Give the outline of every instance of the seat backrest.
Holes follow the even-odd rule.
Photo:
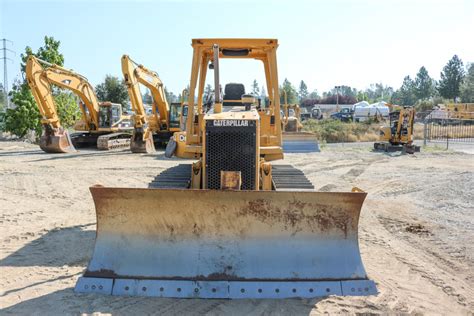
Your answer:
[[[237,83],[229,83],[225,85],[223,101],[223,105],[226,106],[239,106],[243,104],[241,102],[226,102],[226,100],[230,100],[234,101],[238,100],[240,101],[243,94],[244,96],[245,92],[245,88],[243,84]]]

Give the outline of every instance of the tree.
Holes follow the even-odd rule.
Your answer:
[[[467,70],[468,68],[467,74],[461,87],[461,96],[462,102],[470,103],[474,103],[474,63],[472,63],[468,65]]]
[[[81,118],[81,112],[77,104],[77,97],[73,94],[69,92],[61,92],[56,95],[53,95],[56,107],[61,124],[63,127],[68,128],[73,126],[77,120]]]
[[[60,41],[56,41],[53,37],[44,36],[44,46],[39,48],[35,54],[28,45],[25,49],[25,54],[21,54],[21,70],[23,75],[25,73],[26,65],[27,60],[30,55],[33,55],[40,59],[56,65],[63,66],[64,64],[64,57],[59,51]]]
[[[259,87],[259,86],[256,79],[255,78],[252,84],[252,91],[251,93],[257,96],[260,94]]]
[[[298,93],[298,96],[300,100],[301,101],[307,98],[309,94],[307,86],[303,80],[301,80]]]
[[[2,111],[5,106],[5,92],[2,84],[0,82],[0,111]]]
[[[29,56],[33,55],[47,62],[61,66],[64,64],[64,57],[59,51],[60,41],[57,41],[52,37],[45,36],[44,40],[45,44],[34,53],[31,48],[27,46],[24,54],[21,54],[21,66],[23,81],[15,83],[10,93],[10,97],[13,104],[13,108],[7,110],[4,116],[5,130],[10,132],[20,137],[24,137],[30,130],[35,130],[37,138],[41,133],[41,119],[37,104],[25,79],[25,75],[26,63]],[[80,111],[75,102],[74,97],[69,93],[65,93],[56,87],[52,87],[52,92],[57,110],[62,126],[67,128],[73,125],[75,120],[80,115]]]
[[[119,80],[119,78],[111,75],[106,75],[104,82],[97,85],[95,89],[97,96],[100,101],[106,101],[114,103],[118,103],[122,105],[122,108],[126,107],[129,99],[128,92],[124,80]]]
[[[36,135],[41,135],[41,126],[40,119],[41,119],[39,111],[33,96],[27,84],[22,83],[15,85],[10,93],[12,103],[14,104],[14,108],[7,109],[4,118],[4,130],[20,137],[21,138],[27,135],[28,131],[33,130],[35,131]]]
[[[368,101],[369,99],[367,93],[363,91],[358,91],[356,97],[358,102],[364,101]]]
[[[165,86],[164,89],[164,90],[167,102],[170,103],[177,102],[177,97],[173,92],[169,91],[168,90]]]
[[[454,99],[460,96],[460,87],[462,83],[464,75],[464,71],[463,64],[462,60],[455,54],[448,62],[443,69],[441,73],[441,79],[439,83],[438,90],[441,96],[448,99]]]
[[[399,90],[398,90],[392,95],[391,102],[394,103],[398,103],[401,105],[412,105],[416,102],[415,98],[415,85],[414,81],[409,77],[411,76],[406,76],[403,81],[402,85]]]
[[[365,94],[366,99],[365,101],[373,102],[377,102],[386,100],[390,100],[391,97],[394,92],[393,88],[389,86],[386,86],[382,83],[377,83],[373,84],[370,84],[369,88],[365,90],[364,94]]]
[[[424,66],[422,66],[416,76],[414,83],[414,91],[416,98],[421,99],[421,100],[428,99],[433,96],[434,92],[434,86],[433,82],[434,80],[429,76],[428,72]]]
[[[149,105],[153,104],[153,99],[150,93],[149,89],[146,89],[145,93],[142,97],[143,101],[143,103]]]
[[[284,103],[285,101],[285,97],[284,93],[286,90],[288,104],[293,104],[298,102],[297,94],[296,90],[293,85],[289,82],[287,78],[285,78],[283,83],[281,87],[280,86],[281,101],[279,102]]]
[[[309,94],[308,98],[310,99],[319,100],[321,98],[317,90],[316,89],[314,90]]]
[[[212,86],[209,84],[208,83],[205,87],[203,94],[203,99],[204,101],[208,100],[213,92]]]

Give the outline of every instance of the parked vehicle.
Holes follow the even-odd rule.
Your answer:
[[[340,112],[332,113],[330,116],[331,119],[338,120],[345,122],[349,122],[353,120],[353,110],[350,108],[344,108],[339,111]]]
[[[311,117],[314,119],[319,120],[323,119],[323,115],[320,107],[318,106],[313,106],[313,108],[311,110]]]
[[[387,103],[383,101],[377,103],[369,104],[365,101],[363,101],[358,103],[354,104],[353,109],[353,120],[356,122],[361,122],[366,121],[370,119],[375,119],[384,120],[389,118],[390,111],[388,106],[386,105]]]

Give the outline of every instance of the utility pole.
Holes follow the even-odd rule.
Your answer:
[[[7,42],[13,44],[13,42],[7,39],[3,38],[2,41],[3,45],[2,47],[3,53],[3,57],[0,58],[3,59],[4,80],[3,81],[4,99],[4,103],[7,110],[9,108],[8,91],[8,79],[7,64],[7,60],[9,60],[13,63],[13,60],[7,57],[7,52],[10,52],[15,54],[15,52],[7,48],[6,45]]]
[[[335,86],[336,92],[336,111],[339,112],[339,89],[343,87],[341,86]]]

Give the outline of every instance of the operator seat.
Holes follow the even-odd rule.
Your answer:
[[[243,84],[237,83],[229,83],[225,85],[223,101],[223,106],[240,106],[243,104],[240,102],[243,95],[245,94],[245,88]],[[230,102],[232,101],[236,101],[238,100],[239,102]]]

